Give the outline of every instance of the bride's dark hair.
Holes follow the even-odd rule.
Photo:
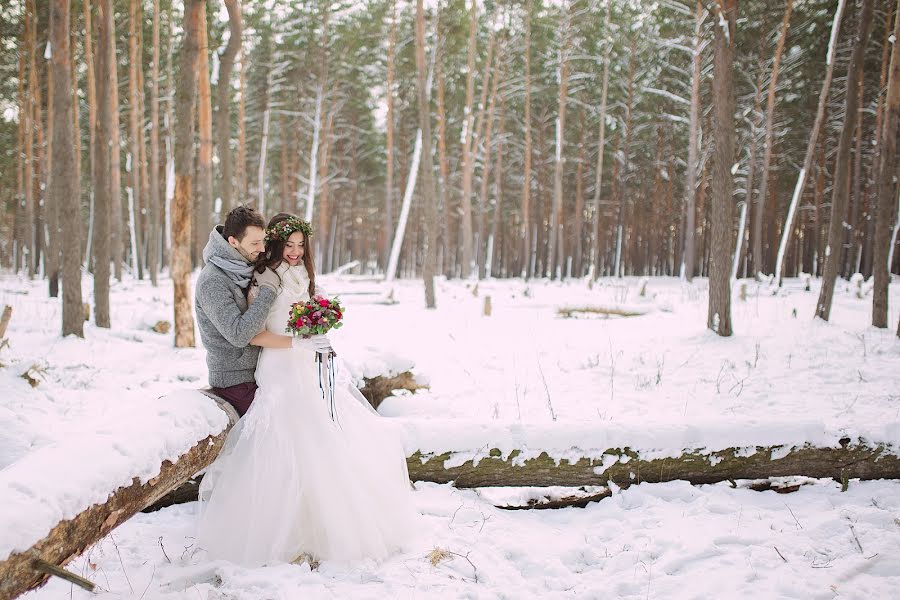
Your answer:
[[[282,262],[287,238],[283,239],[273,235],[274,229],[276,225],[297,217],[288,213],[278,213],[270,220],[266,229],[266,248],[264,252],[260,253],[255,263],[256,271],[261,273],[267,268],[276,269]],[[302,260],[309,277],[309,297],[315,296],[315,273],[312,249],[308,235],[301,231],[304,238],[304,248]]]

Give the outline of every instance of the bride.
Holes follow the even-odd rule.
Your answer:
[[[321,373],[316,353],[329,357],[332,351],[326,335],[305,339],[283,336],[291,305],[323,291],[316,283],[309,239],[310,224],[284,212],[273,217],[266,231],[267,249],[258,262],[258,271],[272,267],[282,281],[264,330],[250,342],[263,347],[256,370],[258,392],[248,411],[228,435],[222,452],[201,482],[198,544],[212,559],[224,559],[249,567],[308,558],[311,562],[323,560],[381,559],[400,549],[412,531],[413,513],[405,455],[391,424],[380,418],[349,380],[338,380],[333,391],[333,407],[326,401],[329,373]]]

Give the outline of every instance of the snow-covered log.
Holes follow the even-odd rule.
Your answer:
[[[229,415],[229,422],[224,430],[200,440],[173,462],[168,460],[163,461],[158,474],[146,481],[135,477],[131,485],[121,487],[111,493],[105,502],[92,505],[72,518],[61,521],[48,532],[46,536],[26,550],[12,553],[0,563],[0,600],[9,600],[44,584],[49,576],[36,561],[43,561],[52,565],[63,566],[108,534],[116,527],[138,512],[157,501],[172,490],[178,488],[193,475],[213,462],[224,443],[226,437],[237,416],[233,409],[222,401],[216,400]]]
[[[496,448],[476,462],[471,459],[455,466],[444,465],[452,454],[426,455],[416,452],[407,460],[411,479],[440,483],[452,482],[459,488],[502,486],[607,486],[610,482],[620,487],[643,482],[651,483],[682,480],[697,484],[706,484],[739,479],[763,479],[772,477],[801,476],[842,480],[857,479],[900,479],[900,458],[893,449],[883,444],[870,445],[860,440],[853,444],[847,437],[832,447],[783,447],[730,448],[719,451],[688,450],[678,457],[644,459],[630,448],[606,450],[601,459],[583,457],[575,462],[554,459],[546,453],[522,460],[520,451],[514,450],[505,456]]]
[[[802,476],[814,478],[832,478],[839,481],[900,478],[900,458],[891,447],[884,444],[869,444],[861,439],[851,445],[850,438],[843,438],[832,447],[819,447],[808,445],[800,447],[770,446],[731,448],[719,451],[687,450],[679,456],[662,458],[641,458],[639,453],[629,448],[607,450],[601,458],[581,458],[574,462],[554,459],[545,452],[523,460],[521,451],[515,449],[506,456],[496,447],[476,460],[470,459],[459,465],[452,453],[426,454],[417,451],[407,458],[410,480],[452,484],[458,488],[490,487],[605,486],[612,484],[620,488],[639,483],[654,483],[682,480],[695,484],[710,484],[724,481],[761,480],[779,477]],[[153,510],[196,499],[200,478],[194,478],[147,510]],[[604,497],[609,493],[603,492],[591,501]]]

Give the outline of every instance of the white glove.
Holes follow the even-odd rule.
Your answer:
[[[261,287],[268,287],[277,292],[281,282],[280,278],[277,273],[270,268],[266,268],[262,273],[256,273],[255,278],[257,285]]]
[[[316,352],[322,354],[326,354],[332,351],[331,343],[325,334],[320,335],[314,335],[308,338],[296,337],[292,337],[292,349],[302,349]]]

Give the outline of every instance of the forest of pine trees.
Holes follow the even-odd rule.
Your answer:
[[[733,278],[821,276],[824,281],[816,315],[828,319],[835,277],[874,276],[873,325],[886,328],[889,273],[900,273],[897,220],[899,165],[896,154],[900,95],[898,0],[557,0],[320,1],[307,0],[7,0],[0,9],[0,267],[46,279],[52,296],[64,291],[64,332],[81,334],[81,275],[93,277],[95,323],[109,327],[109,283],[126,275],[156,282],[161,272],[175,281],[176,304],[186,302],[190,271],[198,267],[209,230],[232,206],[249,202],[269,217],[278,211],[294,212],[313,222],[317,267],[325,273],[357,259],[357,273],[425,278],[429,305],[434,304],[433,276],[574,278],[637,275],[710,276],[710,328],[730,335],[729,283]],[[192,345],[188,331],[176,320],[176,345]]]

